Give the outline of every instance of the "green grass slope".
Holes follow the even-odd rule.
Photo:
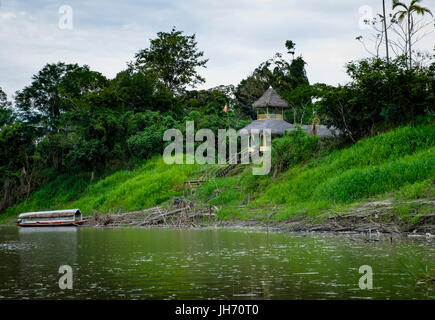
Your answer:
[[[268,177],[253,177],[248,169],[239,175],[208,182],[200,191],[199,197],[204,201],[223,208],[222,214],[250,217],[253,211],[255,216],[268,215],[270,211],[278,211],[275,217],[279,219],[285,219],[295,213],[314,214],[330,208],[347,206],[353,202],[385,197],[387,193],[396,192],[392,197],[401,197],[400,189],[407,188],[414,191],[416,198],[425,191],[430,190],[426,197],[433,197],[433,182],[435,178],[435,126],[411,127],[407,126],[370,138],[365,139],[348,148],[334,151],[322,158],[314,159],[306,164],[296,164],[276,179]],[[238,208],[248,203],[245,209]],[[421,188],[422,183],[426,188]]]
[[[142,166],[132,171],[119,171],[100,180],[90,184],[90,174],[72,175],[63,175],[31,195],[28,200],[7,209],[5,213],[0,214],[0,222],[13,221],[19,213],[33,211],[62,209],[69,208],[80,208],[84,215],[89,215],[95,212],[101,212],[108,213],[132,211],[141,209],[161,204],[172,197],[182,195],[182,182],[193,176],[198,169],[198,165],[166,165],[161,157],[155,157]]]

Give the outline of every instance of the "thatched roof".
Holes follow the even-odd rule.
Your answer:
[[[240,130],[239,132],[242,136],[251,133],[252,130],[258,130],[260,134],[263,132],[263,129],[270,129],[272,135],[283,135],[285,131],[290,132],[297,129],[298,126],[303,130],[309,134],[313,134],[311,125],[307,125],[297,126],[291,124],[283,120],[274,120],[269,119],[265,120],[256,120],[252,122],[248,125]],[[317,125],[317,136],[322,137],[330,137],[339,134],[338,130],[332,128],[330,129],[323,125]]]
[[[62,210],[48,211],[33,212],[23,213],[18,216],[18,219],[29,218],[48,218],[61,217],[65,217],[72,216],[76,214],[80,214],[80,210],[78,209],[70,209],[66,210]]]
[[[277,92],[271,87],[269,87],[262,96],[256,101],[252,104],[253,109],[258,108],[275,107],[278,108],[291,108],[291,107],[285,100],[281,98]]]

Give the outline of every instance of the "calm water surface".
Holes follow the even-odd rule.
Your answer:
[[[435,299],[435,289],[433,285],[416,280],[427,269],[432,275],[435,267],[435,238],[399,238],[391,243],[387,237],[375,242],[369,242],[362,237],[271,233],[241,229],[185,230],[157,229],[103,229],[81,228],[32,228],[0,227],[0,299],[371,299]],[[70,265],[73,270],[73,290],[59,290],[58,282],[61,275],[57,271],[61,265]],[[370,265],[373,270],[373,290],[359,290],[358,281],[361,276],[358,272],[360,265]]]

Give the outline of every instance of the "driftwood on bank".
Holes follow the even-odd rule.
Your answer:
[[[180,208],[180,209],[173,210],[171,211],[159,212],[156,214],[152,214],[146,217],[142,223],[139,224],[141,225],[147,225],[156,224],[161,222],[166,223],[166,219],[175,214],[180,213],[185,210],[184,208]]]
[[[248,220],[230,220],[216,219],[215,211],[217,207],[201,208],[196,208],[194,201],[180,200],[175,201],[172,207],[155,207],[143,210],[119,214],[106,214],[102,215],[96,214],[88,220],[88,225],[100,227],[109,226],[156,226],[161,225],[165,226],[184,227],[196,226],[204,221],[207,226],[211,221],[214,225],[229,226],[236,225],[262,227],[285,231],[308,232],[327,232],[376,234],[377,233],[397,234],[414,233],[435,233],[435,212],[430,212],[423,215],[413,214],[404,219],[396,213],[392,202],[388,200],[366,203],[350,209],[346,212],[340,212],[328,211],[323,214],[310,216],[302,215],[296,215],[284,221],[279,221],[272,219],[274,213],[278,212],[275,207],[271,208],[266,220],[264,218],[264,211],[258,212],[258,219]],[[435,201],[421,200],[416,200],[416,202],[435,206]],[[413,223],[410,218],[418,218]]]
[[[362,204],[348,210],[346,213],[342,212],[327,211],[322,215],[317,215],[309,217],[305,216],[296,216],[284,222],[279,222],[280,226],[273,222],[268,225],[271,227],[277,227],[282,230],[289,231],[304,231],[341,232],[346,232],[372,234],[374,233],[393,234],[425,233],[432,234],[435,232],[435,212],[431,213],[421,214],[417,213],[409,214],[405,217],[398,215],[394,208],[392,201],[388,200],[376,201]],[[416,200],[408,203],[416,203],[430,205],[435,207],[435,201],[423,200]]]
[[[209,218],[215,217],[214,208],[211,207],[207,209],[197,209],[192,202],[183,200],[176,205],[169,207],[164,207],[158,206],[144,210],[137,211],[119,214],[94,214],[88,221],[89,225],[98,227],[107,226],[144,226],[161,225],[184,226],[188,226],[194,224],[194,220]]]

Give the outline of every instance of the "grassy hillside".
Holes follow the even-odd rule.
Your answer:
[[[160,204],[174,196],[182,194],[182,183],[188,176],[193,176],[198,169],[198,165],[173,165],[169,166],[164,163],[161,157],[155,157],[142,166],[132,171],[119,171],[101,180],[90,183],[90,175],[86,174],[78,175],[63,175],[30,196],[28,200],[10,208],[0,215],[0,222],[11,221],[18,214],[23,212],[69,208],[80,208],[84,215],[89,215],[95,212],[122,212],[138,210]]]
[[[219,208],[219,214],[223,216],[237,216],[241,218],[264,217],[273,211],[275,219],[285,219],[295,214],[315,214],[329,210],[342,210],[364,201],[389,198],[400,200],[405,199],[435,199],[435,126],[422,126],[418,127],[401,127],[390,132],[362,140],[349,148],[334,151],[325,156],[311,160],[303,164],[295,164],[276,178],[268,176],[253,176],[251,167],[240,167],[229,177],[209,179],[193,197],[198,200],[199,205],[213,205]],[[171,198],[182,194],[182,181],[201,176],[211,166],[187,165],[167,165],[157,156],[141,167],[131,171],[120,171],[105,178],[90,184],[90,175],[62,176],[30,196],[27,201],[10,208],[0,216],[2,222],[13,220],[18,213],[45,209],[80,208],[85,215],[95,212],[125,212],[149,207],[163,203]],[[413,209],[398,205],[397,213],[406,213]]]
[[[387,197],[403,197],[406,189],[414,198],[423,197],[434,198],[435,162],[435,126],[422,126],[420,127],[401,127],[387,133],[363,140],[348,148],[334,151],[326,156],[307,163],[295,165],[276,179],[268,177],[254,177],[248,169],[236,176],[210,181],[200,191],[199,195],[203,200],[217,206],[223,206],[222,214],[237,215],[243,217],[267,215],[272,211],[276,212],[275,218],[284,219],[295,213],[314,214],[332,208],[348,206],[354,202]],[[255,200],[249,202],[246,209],[240,210],[240,206],[247,203],[248,197]]]

